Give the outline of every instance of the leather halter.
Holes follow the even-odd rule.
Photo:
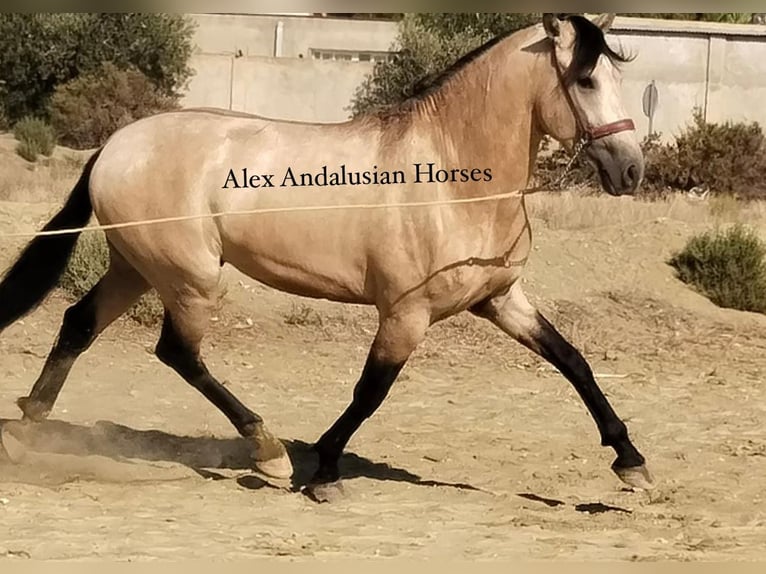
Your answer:
[[[593,127],[584,122],[572,98],[572,96],[564,79],[556,54],[556,49],[554,45],[552,53],[554,66],[556,70],[559,82],[574,116],[580,136],[575,147],[580,152],[593,141],[625,131],[631,131],[635,130],[635,125],[632,119],[626,118],[598,126]]]
[[[619,120],[593,128],[589,128],[586,130],[590,140],[594,140],[625,131],[635,130],[635,126],[632,119],[627,118]]]

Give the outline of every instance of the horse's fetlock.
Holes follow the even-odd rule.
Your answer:
[[[174,338],[163,333],[158,342],[155,348],[155,356],[166,365],[172,368],[176,368],[182,365],[187,359],[188,354],[184,349]]]
[[[254,415],[254,419],[250,422],[243,424],[238,430],[243,437],[250,438],[254,438],[263,434],[263,429],[264,427],[262,419],[256,415]]]
[[[160,339],[155,348],[154,352],[156,357],[164,364],[168,366],[173,367],[177,360],[176,358],[177,354],[173,352],[169,345],[162,339]]]
[[[629,441],[627,426],[621,420],[616,420],[607,424],[602,439],[602,446],[616,447]]]
[[[16,403],[23,413],[23,419],[35,422],[40,422],[47,418],[51,410],[51,405],[31,399],[30,397],[21,397],[17,399]]]
[[[62,350],[79,354],[87,350],[96,338],[95,325],[95,313],[93,308],[88,301],[84,300],[66,310],[62,326],[57,345]]]

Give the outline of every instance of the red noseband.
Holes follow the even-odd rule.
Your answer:
[[[634,122],[630,119],[623,119],[596,127],[588,128],[586,132],[588,139],[593,140],[599,139],[605,137],[619,133],[623,131],[635,130]]]

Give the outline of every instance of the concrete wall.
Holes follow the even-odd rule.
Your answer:
[[[310,58],[310,48],[376,51],[388,51],[396,36],[396,24],[386,21],[372,21],[286,16],[235,14],[192,14],[198,26],[195,40],[201,53],[210,54],[233,54],[240,49],[244,56],[275,56],[275,40],[277,24],[283,22],[282,58]]]
[[[183,103],[187,107],[210,106],[245,111],[271,117],[309,121],[343,121],[349,117],[348,107],[356,89],[373,69],[374,63],[313,59],[311,50],[338,51],[389,52],[396,36],[396,24],[383,21],[356,21],[288,16],[232,14],[193,14],[197,27],[195,40],[197,49],[191,63],[196,72]],[[280,22],[282,42],[278,42],[277,31]]]
[[[388,51],[396,37],[396,24],[385,22],[266,15],[192,14],[198,25],[196,40],[198,48],[192,63],[197,72],[183,103],[188,106],[213,106],[251,112],[271,117],[312,121],[342,121],[350,116],[347,109],[355,89],[373,68],[372,63],[312,59],[311,49],[380,52]],[[642,112],[642,96],[647,85],[654,80],[660,99],[652,127],[666,138],[678,132],[690,119],[693,107],[700,106],[710,121],[757,121],[766,127],[766,26],[721,24],[617,18],[609,37],[611,42],[636,55],[636,59],[624,68],[624,92],[627,111],[635,119],[640,136],[648,132],[648,120]],[[277,26],[281,24],[281,47],[277,46]]]
[[[197,72],[182,105],[189,107],[217,107],[254,113],[268,117],[306,121],[343,121],[350,116],[346,109],[356,88],[372,69],[372,64],[361,62],[347,62],[260,57],[248,57],[236,58],[229,56],[201,54],[194,56],[192,63]]]
[[[766,26],[744,25],[617,18],[609,39],[613,45],[622,46],[626,52],[636,55],[636,59],[624,67],[623,82],[624,96],[628,113],[633,117],[642,136],[648,132],[648,119],[642,111],[642,96],[647,85],[653,80],[658,91],[658,105],[653,124],[654,131],[659,131],[666,139],[679,131],[691,118],[693,107],[700,107],[709,121],[756,121],[766,126]]]

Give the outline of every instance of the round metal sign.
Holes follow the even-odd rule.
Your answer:
[[[643,111],[646,116],[650,118],[654,116],[658,102],[658,92],[654,80],[645,88],[642,100],[643,106]]]

